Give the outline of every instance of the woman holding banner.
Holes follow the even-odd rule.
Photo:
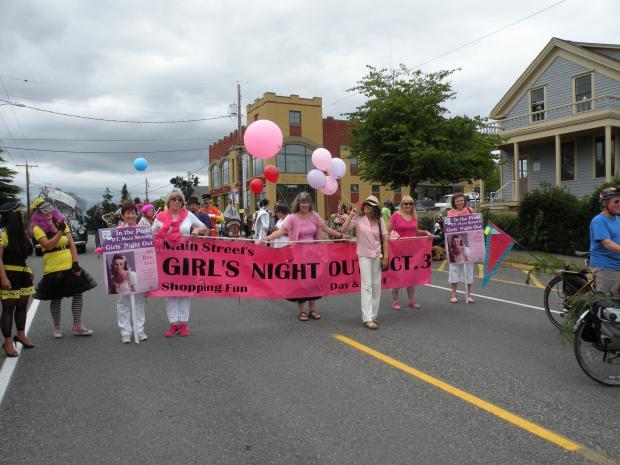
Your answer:
[[[171,191],[166,198],[167,210],[159,213],[152,226],[155,237],[156,248],[160,248],[163,240],[175,241],[184,236],[208,235],[209,230],[195,215],[184,208],[184,194],[179,191]],[[166,301],[167,314],[170,325],[164,336],[171,337],[179,333],[181,337],[190,335],[187,325],[189,319],[191,298],[168,297]]]
[[[30,206],[31,218],[28,232],[39,243],[43,251],[43,276],[36,289],[35,299],[44,300],[50,300],[50,309],[54,325],[53,330],[53,338],[63,338],[61,327],[61,298],[66,297],[72,297],[73,331],[76,335],[87,336],[93,335],[93,331],[83,326],[82,321],[83,292],[93,289],[97,284],[87,272],[80,267],[77,256],[77,251],[69,228],[61,214],[49,203],[41,198],[36,198]]]
[[[428,231],[418,229],[418,219],[414,200],[409,194],[402,197],[399,210],[392,214],[389,220],[387,228],[391,238],[396,239],[407,238],[411,238],[419,236],[428,236],[432,237],[432,233]],[[414,300],[414,286],[406,287],[408,299],[408,304],[409,308],[418,309],[422,307]],[[401,308],[398,300],[399,288],[394,288],[392,291],[392,310],[400,310]]]
[[[375,196],[371,195],[363,203],[362,209],[359,213],[353,208],[350,216],[345,222],[342,228],[343,234],[354,228],[357,241],[357,252],[359,260],[361,287],[361,306],[363,325],[367,328],[373,330],[378,329],[378,311],[380,303],[381,289],[381,277],[382,269],[387,269],[389,262],[389,245],[387,229],[382,216],[378,200]]]
[[[320,239],[320,233],[323,232],[340,239],[344,238],[343,234],[327,226],[322,218],[313,210],[312,203],[312,199],[309,193],[305,192],[301,192],[296,197],[293,202],[291,210],[293,212],[287,216],[279,229],[261,239],[260,243],[268,242],[283,236],[288,235],[290,241],[294,242],[299,241],[312,241]],[[307,297],[288,299],[287,300],[298,303],[298,317],[300,321],[306,321],[310,318],[318,321],[322,317],[316,310],[316,301],[322,297]],[[305,312],[304,305],[308,301],[308,312]]]
[[[465,261],[464,256],[465,248],[461,239],[460,246],[463,250],[463,255],[461,259],[461,263],[449,263],[449,282],[451,286],[451,290],[450,303],[458,303],[457,293],[458,283],[463,282],[466,286],[466,302],[470,304],[476,302],[471,294],[472,290],[474,265]],[[447,216],[452,217],[470,215],[476,212],[469,206],[467,198],[462,192],[454,193],[451,201],[452,205],[452,209],[448,211]],[[454,244],[446,244],[450,247]]]
[[[130,294],[134,293],[134,298],[136,310],[136,319],[135,323],[139,341],[146,341],[148,338],[144,331],[145,319],[145,293],[135,293],[137,283],[136,272],[129,269],[128,260],[124,255],[118,254],[113,256],[110,272],[110,281],[109,285],[111,293],[119,295],[116,306],[117,310],[117,321],[121,336],[121,343],[130,343],[132,331],[131,322],[131,301]],[[122,203],[121,209],[122,223],[117,227],[122,228],[130,228],[137,227],[137,210],[135,204],[131,202]]]

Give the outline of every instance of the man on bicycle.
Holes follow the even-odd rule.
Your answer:
[[[620,187],[609,187],[600,192],[601,213],[592,219],[590,225],[590,263],[595,279],[597,290],[601,292],[610,292],[614,294],[620,294]]]

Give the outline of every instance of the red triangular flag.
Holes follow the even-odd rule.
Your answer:
[[[486,246],[485,261],[483,267],[484,274],[482,286],[484,287],[493,274],[496,272],[515,242],[511,237],[490,221],[485,229],[486,239]]]

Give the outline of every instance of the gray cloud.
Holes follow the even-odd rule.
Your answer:
[[[162,2],[132,1],[87,2],[62,0],[55,2],[25,0],[21,2],[5,2],[0,20],[0,71],[11,100],[56,111],[111,119],[168,120],[225,115],[236,98],[236,80],[241,82],[245,105],[267,92],[323,97],[325,115],[338,116],[355,108],[362,99],[345,91],[364,75],[366,64],[382,67],[404,63],[412,67],[554,3],[529,0],[499,4],[493,0],[457,1],[323,1],[206,2],[198,1]],[[81,194],[93,204],[106,186],[117,192],[125,181],[139,195],[145,178],[131,167],[136,152],[204,147],[236,128],[236,119],[174,125],[138,125],[87,121],[42,113],[24,108],[14,108],[21,130],[10,106],[0,107],[0,140],[3,145],[81,151],[128,151],[124,154],[60,154],[11,150],[14,161],[38,163],[40,167],[33,170],[33,183],[49,183]],[[454,113],[486,114],[552,37],[595,42],[618,42],[617,23],[620,7],[616,0],[593,2],[585,9],[573,0],[567,2],[423,67],[425,71],[459,67],[451,80],[458,95],[448,106]],[[151,164],[147,172],[152,188],[163,186],[171,176],[195,170],[208,162],[206,151],[144,155]],[[18,141],[24,137],[32,138],[104,139],[108,142],[52,141]],[[160,142],[115,142],[108,139],[160,139]],[[22,169],[16,180],[25,185]],[[197,174],[206,182],[206,169]],[[7,98],[1,87],[0,98]]]

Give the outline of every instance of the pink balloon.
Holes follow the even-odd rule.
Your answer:
[[[327,149],[323,148],[317,148],[312,154],[312,162],[314,166],[318,169],[323,171],[327,171],[331,165],[332,157],[331,153]]]
[[[281,149],[283,142],[283,136],[279,127],[271,121],[267,120],[257,120],[250,124],[246,130],[244,136],[244,143],[246,148],[251,155],[257,158],[266,159],[275,156]]]
[[[346,173],[346,164],[342,159],[338,158],[333,158],[327,171],[332,178],[338,179],[344,177]]]
[[[326,184],[326,177],[323,172],[317,169],[313,169],[308,173],[307,177],[308,183],[312,188],[317,189],[323,188]]]
[[[327,176],[326,179],[326,183],[325,187],[321,188],[320,191],[326,195],[331,195],[337,192],[338,188],[338,183],[336,179],[331,177],[332,176]]]

